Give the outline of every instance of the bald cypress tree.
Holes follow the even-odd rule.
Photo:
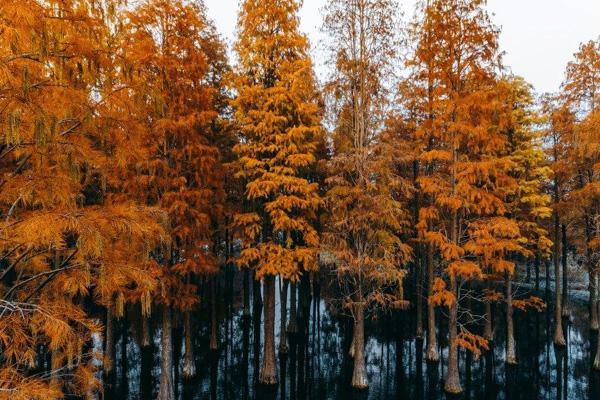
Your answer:
[[[232,102],[241,140],[234,150],[238,157],[238,177],[244,182],[246,209],[234,217],[234,225],[242,232],[243,248],[237,262],[240,267],[255,269],[256,279],[262,279],[264,286],[264,344],[259,382],[265,384],[276,384],[278,380],[275,355],[275,276],[297,282],[303,272],[317,269],[316,250],[319,243],[319,237],[313,225],[321,201],[315,184],[307,180],[307,174],[314,163],[320,131],[319,109],[307,38],[299,32],[298,12],[301,2],[294,0],[246,0],[241,5],[238,21],[238,36],[235,47],[238,59],[233,81],[236,97]]]

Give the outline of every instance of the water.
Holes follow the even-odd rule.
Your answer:
[[[441,362],[437,364],[427,364],[423,357],[423,343],[414,339],[415,324],[413,311],[377,315],[377,320],[368,324],[366,350],[370,389],[364,392],[354,392],[349,387],[352,365],[347,353],[350,343],[351,322],[340,314],[324,292],[323,298],[313,298],[302,319],[300,333],[289,339],[289,354],[279,359],[280,384],[275,388],[269,389],[258,385],[260,343],[262,335],[260,313],[256,312],[251,319],[243,319],[239,291],[228,289],[223,290],[217,298],[226,300],[219,308],[220,331],[220,347],[217,353],[209,351],[209,328],[207,318],[195,322],[194,344],[197,376],[189,381],[182,381],[181,374],[183,347],[178,346],[174,356],[181,361],[176,378],[178,399],[240,400],[251,399],[288,399],[293,400],[316,399],[444,399],[443,386],[446,351],[445,318],[439,315]],[[503,315],[500,305],[495,310],[495,339],[492,352],[487,352],[478,360],[463,350],[460,357],[461,379],[465,392],[461,399],[519,399],[600,400],[600,374],[591,369],[596,343],[594,333],[591,342],[584,295],[570,301],[571,316],[564,326],[567,343],[566,349],[556,349],[552,343],[552,309],[542,313],[516,311],[515,316],[515,332],[519,365],[508,368],[503,362],[504,348]],[[125,359],[121,357],[121,338],[117,344],[117,382],[115,391],[105,397],[111,399],[155,399],[159,378],[158,350],[160,331],[155,329],[153,353],[141,354],[136,338],[140,334],[133,316]],[[209,316],[209,305],[204,303],[197,315]],[[174,341],[182,345],[181,329],[176,329]],[[277,316],[276,335],[279,331],[279,316]],[[276,310],[280,311],[278,298]]]

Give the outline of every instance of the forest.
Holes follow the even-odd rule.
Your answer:
[[[505,65],[497,27],[483,0],[421,0],[415,9],[405,9],[394,0],[328,0],[321,12],[325,43],[311,43],[300,28],[301,0],[240,0],[235,40],[230,50],[201,0],[0,0],[0,399],[25,400],[80,399],[491,399],[600,399],[600,39],[585,38],[566,66],[560,92],[543,94]],[[320,48],[327,70],[317,74],[315,56]]]

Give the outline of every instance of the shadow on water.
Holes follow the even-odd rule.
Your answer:
[[[366,354],[370,387],[368,391],[356,392],[349,388],[353,363],[348,354],[352,322],[337,313],[327,300],[326,290],[314,290],[312,296],[298,296],[298,333],[288,333],[288,353],[278,357],[279,384],[273,388],[258,385],[262,339],[262,311],[260,303],[253,302],[251,316],[243,317],[242,296],[230,288],[229,295],[221,296],[227,304],[219,307],[219,347],[217,351],[209,351],[210,321],[198,317],[193,323],[196,334],[192,336],[197,373],[193,379],[185,380],[182,375],[184,344],[181,321],[175,321],[174,338],[178,369],[175,375],[178,399],[187,400],[209,399],[213,400],[284,399],[294,400],[331,399],[373,400],[380,399],[451,400],[443,392],[444,362],[447,355],[444,317],[439,318],[440,363],[428,364],[424,357],[425,342],[414,338],[415,327],[414,312],[408,311],[379,316],[367,326]],[[456,400],[530,400],[534,399],[571,400],[600,400],[600,374],[592,370],[593,351],[596,347],[596,334],[590,336],[585,302],[573,303],[571,320],[564,320],[567,348],[556,348],[552,342],[552,310],[542,313],[515,313],[518,366],[504,365],[504,349],[503,314],[499,306],[495,312],[495,340],[490,351],[485,352],[478,358],[461,350],[460,357],[461,379],[465,393]],[[123,320],[117,342],[117,365],[114,382],[104,396],[108,399],[154,399],[158,390],[160,332],[154,322],[150,346],[140,347],[140,321],[131,316],[129,329]],[[208,315],[208,304],[203,304],[196,315]],[[278,333],[280,320],[277,315],[275,328]]]

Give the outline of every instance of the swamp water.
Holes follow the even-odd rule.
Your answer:
[[[219,351],[209,351],[209,305],[200,306],[196,314],[193,337],[197,375],[191,380],[182,380],[183,350],[182,324],[175,324],[174,335],[174,357],[179,367],[175,373],[176,393],[179,399],[243,400],[250,399],[330,400],[337,399],[432,399],[446,399],[443,389],[446,349],[446,318],[438,312],[439,343],[442,360],[436,364],[428,364],[424,359],[424,343],[415,339],[415,309],[380,315],[366,326],[366,354],[370,386],[368,391],[358,392],[349,389],[353,362],[347,354],[351,338],[351,321],[337,313],[324,290],[317,290],[300,310],[298,334],[288,336],[288,355],[279,358],[280,384],[273,388],[265,388],[258,384],[263,319],[259,308],[250,306],[252,316],[243,318],[241,291],[232,287],[221,290],[217,298],[224,303],[219,305]],[[512,367],[504,365],[504,315],[499,305],[494,312],[495,340],[492,351],[486,352],[478,359],[465,351],[460,351],[461,380],[465,394],[458,399],[515,399],[600,400],[600,373],[591,369],[596,343],[595,335],[589,331],[587,307],[584,293],[570,300],[570,317],[564,324],[567,347],[561,350],[552,344],[552,305],[544,313],[515,311],[515,333],[519,365]],[[160,322],[153,320],[154,344],[142,352],[138,345],[135,316],[131,316],[125,342],[122,334],[117,333],[116,383],[105,391],[105,399],[150,400],[156,397],[159,380]],[[277,290],[276,313],[276,343],[278,347],[279,317],[279,290]]]

